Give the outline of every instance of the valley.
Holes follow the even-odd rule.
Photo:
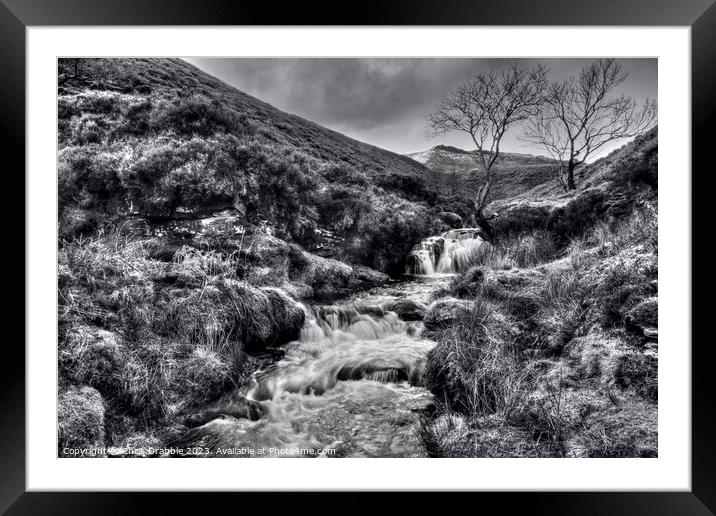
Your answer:
[[[491,240],[476,223],[474,195],[485,176],[476,153],[442,145],[406,157],[360,142],[253,98],[179,59],[85,59],[72,65],[79,72],[60,81],[58,163],[58,405],[60,457],[88,447],[113,449],[112,456],[163,456],[153,451],[173,446],[195,456],[436,457],[556,457],[655,456],[657,449],[657,190],[658,144],[656,127],[605,157],[576,169],[580,190],[565,193],[556,182],[554,162],[539,156],[504,153],[495,164],[490,211],[497,238]]]

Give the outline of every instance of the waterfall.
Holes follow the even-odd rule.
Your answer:
[[[425,239],[415,246],[409,255],[406,267],[406,273],[413,275],[423,275],[446,274],[459,272],[468,267],[470,257],[480,246],[484,241],[481,230],[477,228],[452,229],[439,236],[432,236]]]
[[[286,357],[271,370],[255,375],[254,382],[247,395],[249,399],[260,401],[276,399],[286,392],[319,395],[334,388],[340,381],[365,379],[383,382],[407,382],[413,385],[421,385],[426,352],[433,343],[421,340],[422,322],[408,322],[401,320],[395,312],[383,310],[379,305],[358,304],[304,307],[306,318],[299,340],[288,345]]]
[[[282,457],[292,456],[391,457],[423,457],[424,449],[419,439],[419,414],[433,404],[433,396],[424,386],[427,353],[435,346],[434,342],[423,337],[423,321],[403,320],[393,308],[402,301],[424,302],[431,291],[449,281],[449,277],[437,275],[431,278],[421,277],[356,295],[332,305],[301,305],[306,315],[303,329],[298,339],[286,345],[284,358],[254,373],[251,384],[244,394],[252,406],[262,408],[258,421],[222,412],[219,417],[191,430],[183,444],[203,456],[226,456],[223,450],[248,450],[245,456]],[[429,264],[436,264],[440,254],[434,252]],[[442,246],[442,236],[433,243]]]

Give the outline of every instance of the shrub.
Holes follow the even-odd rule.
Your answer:
[[[182,135],[194,135],[209,136],[217,132],[228,132],[240,126],[233,111],[221,105],[218,101],[199,94],[194,94],[187,97],[181,98],[172,103],[158,104],[152,115],[151,123],[155,130],[162,130],[171,129]]]
[[[145,98],[138,98],[137,100],[129,103],[123,108],[122,112],[124,119],[124,123],[120,130],[118,127],[117,132],[124,135],[133,135],[138,136],[146,133],[150,131],[150,124],[152,109],[152,105],[151,101]]]
[[[438,196],[436,192],[427,186],[425,180],[419,176],[392,173],[384,175],[378,176],[376,183],[379,186],[390,191],[396,191],[400,193],[402,197],[412,200],[424,201],[430,204],[434,204],[438,200]]]
[[[517,239],[508,249],[508,254],[511,259],[514,260],[518,267],[533,267],[539,264],[553,260],[557,254],[557,249],[550,232],[544,230],[540,230]]]
[[[199,405],[210,402],[218,398],[232,386],[231,370],[231,363],[214,351],[206,347],[196,347],[182,364],[182,376],[187,394],[187,403],[191,405]]]
[[[59,364],[61,374],[73,382],[79,384],[85,384],[95,388],[106,395],[117,395],[120,390],[119,375],[126,358],[125,350],[118,335],[101,329],[84,326],[75,326],[68,331],[66,336],[60,339],[59,348]]]
[[[172,370],[177,367],[172,351],[169,347],[157,342],[142,346],[135,349],[131,352],[121,372],[122,386],[122,396],[121,400],[125,405],[128,412],[149,428],[163,423],[165,418],[168,414],[168,407],[170,400],[170,391],[172,380]]]
[[[432,299],[438,299],[445,296],[451,296],[464,299],[468,299],[476,297],[481,293],[485,275],[483,269],[477,266],[473,266],[466,271],[453,277],[447,287],[435,291],[432,295]]]
[[[598,246],[603,255],[615,255],[620,251],[639,245],[645,246],[647,250],[656,253],[658,252],[658,232],[656,208],[650,204],[646,204],[626,218],[614,219],[608,222],[597,223],[591,231],[585,237],[588,243]]]
[[[656,401],[658,394],[658,385],[657,362],[656,358],[634,349],[623,347],[606,358],[602,364],[603,374],[602,384],[610,388],[615,388],[623,390],[630,389],[648,399]]]
[[[478,301],[466,314],[441,331],[437,337],[439,344],[429,352],[426,373],[426,385],[440,401],[444,401],[451,410],[467,414],[510,413],[519,402],[523,377],[518,368],[515,350],[510,344],[499,324],[491,315],[489,305]]]
[[[105,408],[103,398],[96,389],[86,386],[79,387],[72,386],[60,392],[58,398],[58,451],[60,457],[76,457],[77,455],[69,453],[69,449],[101,448],[104,444],[105,430],[104,426]]]
[[[530,233],[525,233],[509,236],[502,236],[493,244],[485,242],[476,249],[468,258],[468,264],[475,266],[482,266],[498,270],[506,270],[516,267],[524,268],[531,267],[554,260],[558,256],[559,252],[551,233],[545,230],[535,230]]]
[[[656,287],[652,282],[651,271],[641,269],[638,261],[634,261],[621,257],[611,265],[599,279],[599,283],[596,287],[594,294],[601,325],[606,328],[618,326],[623,327],[625,323],[625,316],[627,312],[645,298],[654,296]]]
[[[350,259],[386,273],[393,275],[401,274],[404,270],[405,260],[414,244],[431,233],[424,210],[409,211],[409,206],[395,206],[377,213],[371,213],[361,219],[358,228],[359,237],[354,238],[348,251]]]
[[[99,115],[95,115],[85,114],[80,117],[74,118],[70,124],[70,140],[73,144],[82,146],[92,144],[101,143],[108,130],[108,125],[105,118]]]
[[[165,335],[179,338],[197,345],[205,345],[226,356],[233,357],[243,349],[254,350],[279,345],[297,338],[304,321],[304,312],[296,303],[276,289],[266,288],[260,290],[245,283],[231,279],[215,278],[202,289],[192,291],[183,297],[170,299],[165,309],[163,317],[157,321],[156,330]]]
[[[575,432],[566,444],[569,456],[580,457],[612,458],[623,457],[654,457],[658,456],[657,412],[654,406],[649,403],[628,398],[622,401],[615,397],[616,403],[605,409],[592,412],[584,418],[579,432]]]

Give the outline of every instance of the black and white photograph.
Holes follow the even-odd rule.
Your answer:
[[[57,58],[57,457],[62,458],[658,458],[658,58],[272,57],[99,57]]]

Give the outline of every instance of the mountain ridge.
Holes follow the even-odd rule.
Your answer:
[[[451,145],[439,144],[425,150],[407,153],[404,155],[421,163],[422,157],[438,152],[444,152],[454,154],[471,156],[475,158],[478,165],[482,164],[478,161],[480,150],[470,150],[459,148]],[[537,154],[510,152],[500,152],[497,162],[512,159],[534,160],[537,163],[543,163],[552,162],[551,158]],[[488,152],[482,151],[486,154]]]
[[[429,171],[425,176],[428,183],[434,188],[442,191],[442,193],[470,197],[487,178],[477,150],[467,150],[447,145],[437,145],[427,150],[406,154],[412,159],[424,165]],[[522,194],[541,184],[554,180],[555,174],[554,165],[551,159],[537,155],[501,152],[496,161],[492,172],[492,199],[502,199]]]

